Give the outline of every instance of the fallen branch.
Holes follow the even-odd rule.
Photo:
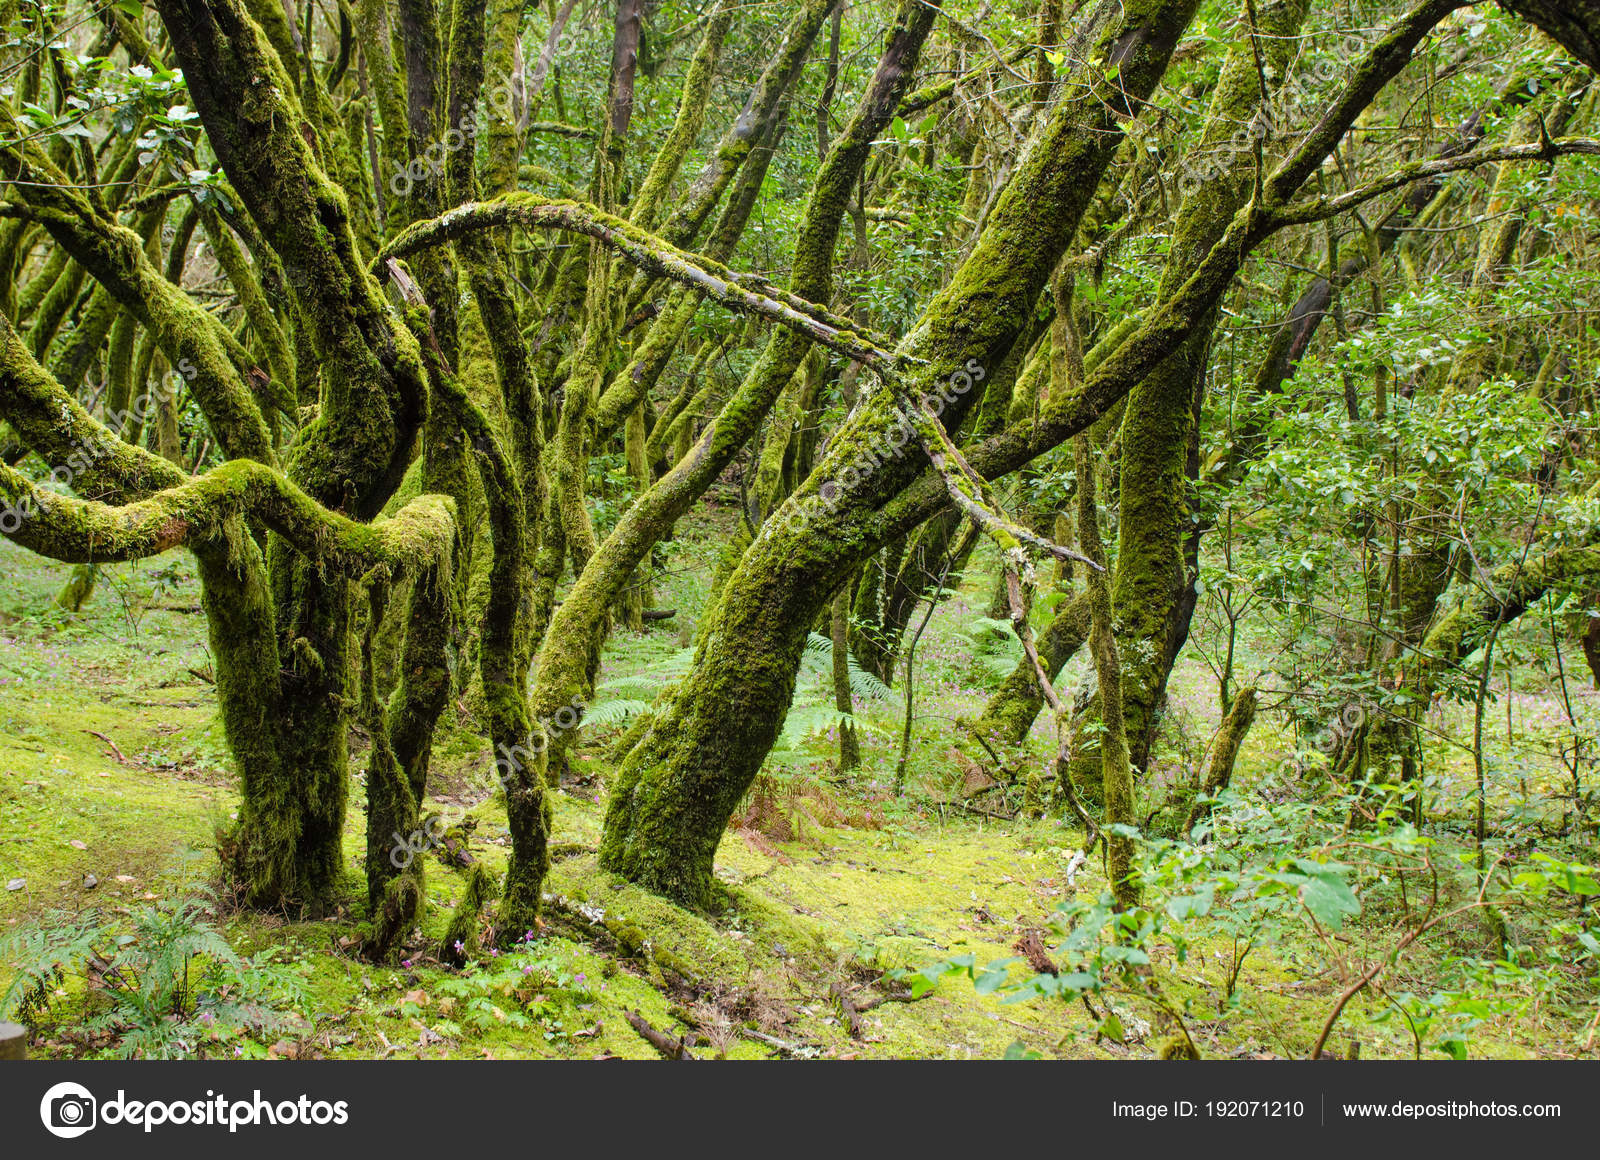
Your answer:
[[[908,988],[902,991],[885,991],[875,998],[854,1004],[858,1013],[864,1013],[872,1010],[887,1002],[897,1002],[908,1003],[917,1002],[932,997],[936,992],[932,990],[925,991],[918,996]]]
[[[1036,927],[1028,930],[1013,944],[1013,948],[1021,952],[1032,969],[1038,974],[1059,975],[1059,967],[1051,960],[1046,951],[1041,933]]]
[[[1014,782],[1018,776],[1018,770],[1004,760],[989,742],[978,731],[972,721],[966,718],[958,718],[955,722],[958,728],[968,736],[979,743],[989,755],[999,770],[1006,776],[1007,780]]]
[[[750,1029],[742,1029],[741,1033],[744,1037],[764,1044],[791,1056],[800,1054],[804,1048],[802,1044],[784,1040]]]
[[[111,748],[117,761],[122,764],[129,764],[128,760],[117,745],[111,738],[104,734],[93,730],[84,730],[84,732],[101,740]]]
[[[860,1015],[858,1010],[842,983],[835,981],[830,987],[830,995],[838,1004],[846,1020],[850,1036],[858,1040],[863,1039]]]
[[[1016,814],[1003,814],[979,809],[966,802],[951,800],[946,800],[939,803],[941,807],[947,807],[959,809],[965,812],[994,820],[1011,821],[1016,820]],[[992,789],[997,787],[986,787]]]
[[[693,1060],[698,1058],[688,1051],[686,1039],[675,1039],[656,1029],[637,1012],[625,1009],[623,1013],[629,1024],[666,1059],[675,1060]]]

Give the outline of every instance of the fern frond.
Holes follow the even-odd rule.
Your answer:
[[[853,656],[849,660],[849,678],[852,695],[863,700],[887,703],[894,699],[893,690],[875,675],[859,666]]]
[[[665,682],[661,678],[643,673],[638,673],[602,682],[595,686],[595,694],[608,694],[607,699],[623,697],[635,700],[651,700]]]
[[[617,724],[637,714],[648,713],[653,709],[652,702],[640,699],[618,698],[602,702],[586,710],[583,723],[590,726],[603,726]]]

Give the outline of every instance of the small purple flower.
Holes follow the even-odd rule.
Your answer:
[[[522,941],[531,942],[535,940],[535,932],[530,929],[522,937]]]
[[[492,957],[499,957],[500,953],[498,949],[491,949],[490,953]]]
[[[453,946],[454,950],[459,954],[464,953],[464,944],[460,939],[454,941]]]
[[[575,975],[575,981],[580,984],[586,982],[586,975],[581,972]]]
[[[234,1050],[234,1056],[237,1058],[242,1057],[243,1053],[243,1049],[241,1045],[235,1045]]]
[[[529,975],[533,972],[534,968],[532,964],[525,964],[522,968],[522,972],[525,976]]]
[[[413,963],[411,959],[402,960],[402,966],[408,969],[412,967]]]

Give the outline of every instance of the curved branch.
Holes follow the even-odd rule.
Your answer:
[[[228,525],[244,515],[269,527],[319,567],[354,578],[381,567],[402,573],[420,564],[443,564],[453,547],[455,514],[453,500],[430,493],[418,497],[388,519],[365,525],[328,511],[274,469],[247,459],[226,462],[208,473],[125,506],[116,507],[40,489],[28,477],[7,466],[0,466],[0,534],[41,555],[68,563],[123,562],[157,555],[174,548],[246,534]]]
[[[1503,565],[1492,574],[1489,588],[1473,592],[1458,608],[1442,616],[1429,631],[1420,651],[1421,667],[1417,683],[1426,695],[1436,678],[1447,670],[1457,667],[1495,627],[1513,621],[1551,590],[1567,585],[1590,584],[1600,571],[1600,546],[1578,545],[1551,549],[1533,557]]]
[[[1422,160],[1402,166],[1383,176],[1337,196],[1326,196],[1289,205],[1270,214],[1272,228],[1316,222],[1356,208],[1369,200],[1413,182],[1493,163],[1524,161],[1553,162],[1563,155],[1600,155],[1600,139],[1581,137],[1546,138],[1541,141],[1494,147],[1451,157]]]
[[[720,263],[681,250],[662,239],[584,202],[546,199],[528,192],[513,192],[487,202],[468,202],[431,220],[408,227],[386,245],[374,262],[374,270],[383,276],[384,262],[452,241],[473,232],[515,225],[530,229],[559,230],[592,238],[647,273],[677,281],[738,312],[759,315],[803,334],[843,356],[876,367],[892,367],[897,360],[880,341],[859,332],[852,323],[803,298],[780,289],[762,279],[732,271]]]
[[[188,378],[196,399],[227,454],[271,463],[275,460],[270,431],[239,367],[253,362],[221,323],[160,274],[145,253],[144,240],[134,231],[100,215],[36,143],[12,144],[3,150],[29,184],[17,192],[26,194],[26,206],[7,206],[6,214],[40,222],[58,245],[137,318],[154,337],[172,364]],[[16,133],[18,123],[9,108],[0,101],[0,133]]]
[[[21,337],[6,318],[0,314],[0,417],[10,424],[24,446],[54,466],[68,466],[78,491],[109,493],[119,500],[141,499],[156,491],[181,485],[187,478],[183,472],[165,459],[122,440],[118,435],[90,416],[65,388],[33,358]]]

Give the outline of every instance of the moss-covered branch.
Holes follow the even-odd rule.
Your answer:
[[[321,359],[323,397],[317,421],[303,433],[290,467],[297,481],[327,506],[345,508],[364,519],[376,515],[400,481],[409,462],[425,405],[426,381],[415,339],[384,303],[379,287],[361,260],[348,196],[330,176],[314,117],[297,97],[290,71],[239,0],[159,0],[158,7],[210,142],[248,212],[281,261],[292,292],[301,305],[308,335]]]
[[[128,443],[89,415],[70,393],[33,358],[10,322],[0,315],[0,413],[26,447],[39,455],[49,466],[67,468],[78,491],[125,500],[144,498],[157,491],[181,485],[188,477],[168,461]]]
[[[716,0],[705,19],[706,29],[683,80],[677,114],[673,126],[655,154],[648,172],[629,208],[628,220],[645,228],[651,228],[669,187],[679,170],[702,125],[721,47],[732,21],[734,6],[729,0]]]
[[[1087,434],[1079,434],[1074,441],[1078,505],[1078,535],[1084,550],[1102,567],[1088,574],[1086,585],[1090,609],[1090,647],[1099,686],[1103,730],[1098,740],[1106,830],[1107,875],[1119,909],[1137,905],[1139,890],[1134,877],[1134,845],[1125,828],[1135,825],[1133,776],[1123,713],[1123,671],[1115,632],[1111,582],[1103,566],[1105,556],[1098,525],[1099,516],[1091,446]]]
[[[471,202],[457,207],[435,219],[409,227],[386,245],[379,258],[403,257],[475,232],[515,225],[528,229],[557,230],[592,238],[641,269],[686,285],[734,311],[759,315],[797,331],[851,359],[878,365],[892,365],[893,357],[880,342],[859,333],[851,323],[803,297],[777,288],[760,278],[736,273],[718,262],[682,251],[673,245],[585,202],[546,199],[530,193],[514,192],[487,202]]]
[[[1437,157],[1409,163],[1344,193],[1295,202],[1273,211],[1269,219],[1274,228],[1311,223],[1352,211],[1377,197],[1410,184],[1485,165],[1532,161],[1552,163],[1564,155],[1600,155],[1600,139],[1570,136],[1553,139],[1548,137],[1534,142],[1497,146],[1448,157]]]
[[[1512,622],[1546,594],[1565,587],[1591,586],[1600,570],[1600,547],[1584,545],[1552,549],[1501,566],[1488,576],[1485,584],[1475,586],[1459,607],[1442,615],[1428,632],[1420,652],[1420,667],[1413,684],[1424,701],[1440,677],[1470,655],[1498,625]]]
[[[139,233],[100,214],[66,174],[51,161],[37,143],[11,144],[5,151],[29,184],[24,187],[28,215],[45,227],[60,248],[140,320],[184,378],[227,454],[274,463],[271,434],[241,371],[238,344],[216,318],[193,301],[151,264]],[[0,101],[0,137],[26,141],[9,106]]]
[[[896,393],[884,391],[867,399],[833,439],[829,451],[785,506],[802,519],[786,519],[783,508],[768,521],[732,575],[706,624],[695,669],[623,766],[608,815],[601,851],[603,864],[655,889],[698,905],[710,897],[712,858],[728,818],[778,734],[810,627],[837,584],[881,544],[878,511],[921,473],[923,458],[884,453],[900,420]],[[971,254],[909,333],[907,389],[914,394],[936,391],[971,362],[986,369],[999,367],[1032,318],[1038,296],[1065,249],[1122,137],[1121,119],[1150,94],[1196,7],[1192,0],[1146,0],[1125,5],[1094,47],[1081,89],[1068,89],[998,199]],[[958,394],[941,419],[948,430],[958,425],[977,396]],[[855,481],[842,502],[823,510],[820,492],[843,477]]]
[[[781,117],[785,99],[797,79],[815,38],[836,0],[805,0],[785,30],[779,45],[767,62],[741,112],[721,137],[705,164],[659,231],[673,246],[692,246],[705,222],[753,150],[772,133],[776,121]]]
[[[227,462],[198,477],[123,506],[113,506],[44,490],[14,468],[0,466],[0,503],[13,515],[4,531],[10,539],[42,555],[65,562],[118,562],[144,558],[223,535],[240,515],[258,521],[279,534],[316,566],[354,579],[378,567],[403,572],[420,561],[441,559],[449,555],[454,529],[453,505],[442,496],[422,495],[389,518],[364,525],[324,509],[277,471],[247,459]]]

